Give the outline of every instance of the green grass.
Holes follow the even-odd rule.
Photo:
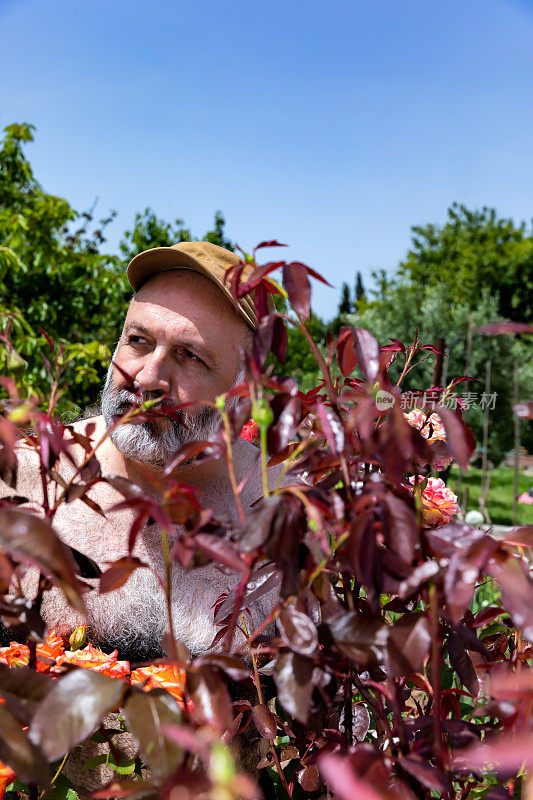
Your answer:
[[[486,506],[493,524],[511,525],[513,521],[513,470],[505,467],[501,467],[493,470]],[[481,468],[471,467],[463,473],[463,489],[468,484],[468,500],[466,510],[479,509],[479,500],[481,493]],[[533,505],[518,503],[517,524],[533,524]],[[459,471],[455,464],[451,470],[446,484],[459,496],[458,505],[462,506],[463,496],[458,486]],[[533,476],[522,473],[519,476],[518,491],[519,495],[527,491],[533,484]]]

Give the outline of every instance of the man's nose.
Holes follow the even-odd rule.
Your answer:
[[[171,388],[169,379],[165,369],[164,359],[159,356],[155,352],[146,357],[141,368],[135,376],[135,382],[143,392],[154,392],[158,394],[168,394]]]

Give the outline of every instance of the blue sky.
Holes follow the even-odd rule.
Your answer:
[[[90,207],[98,196],[97,213],[120,212],[109,233],[108,246],[113,250],[136,212],[149,205],[165,219],[182,218],[197,236],[209,229],[215,209],[222,209],[227,221],[227,233],[247,250],[266,237],[290,243],[286,256],[308,262],[338,287],[361,271],[368,286],[372,269],[394,269],[409,247],[411,225],[444,221],[447,206],[455,200],[476,208],[486,204],[517,221],[533,217],[533,3],[529,0],[329,0],[251,2],[240,0],[93,0],[85,4],[62,0],[0,0],[1,61],[0,70],[0,126],[25,120],[37,125],[36,142],[27,149],[37,176],[47,191],[66,197],[79,211]],[[312,303],[322,316],[334,316],[339,292],[317,286]]]

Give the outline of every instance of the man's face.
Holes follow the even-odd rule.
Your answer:
[[[179,447],[188,441],[207,438],[218,428],[220,417],[217,411],[205,404],[231,388],[242,375],[242,351],[250,341],[249,329],[210,280],[190,270],[176,270],[162,273],[149,280],[132,299],[113,361],[132,379],[145,399],[166,395],[165,405],[188,404],[177,418],[166,417],[143,423],[119,425],[111,435],[112,441],[126,457],[161,468]],[[125,377],[111,365],[102,396],[102,412],[109,428],[115,415],[121,415],[138,402]]]

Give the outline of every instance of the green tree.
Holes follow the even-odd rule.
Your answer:
[[[125,232],[119,246],[124,259],[129,262],[136,254],[146,249],[163,246],[167,247],[182,241],[191,241],[191,234],[189,229],[185,227],[182,219],[176,219],[173,224],[159,218],[151,208],[145,208],[143,212],[135,215],[132,229]]]
[[[440,337],[444,338],[447,353],[446,382],[465,374],[466,356],[470,308],[466,302],[457,302],[452,287],[443,282],[426,288],[423,292],[404,281],[387,282],[382,274],[377,299],[351,321],[354,325],[371,330],[381,345],[387,344],[390,337],[398,338],[406,344],[412,343],[417,330],[422,343],[435,344]],[[533,366],[528,355],[530,343],[520,337],[506,336],[489,337],[474,333],[471,348],[469,374],[475,381],[462,383],[456,389],[457,394],[475,393],[476,397],[464,416],[475,433],[478,446],[482,441],[483,415],[481,397],[485,388],[485,372],[488,359],[492,361],[492,376],[490,393],[496,393],[496,403],[489,416],[489,458],[496,463],[513,447],[512,405],[513,401],[512,375],[515,358],[519,362],[522,399],[533,396]],[[474,330],[481,325],[501,319],[498,309],[498,299],[486,288],[480,292],[473,314]],[[434,354],[426,353],[427,361],[408,374],[402,385],[404,391],[427,387],[431,380]],[[528,443],[529,427],[523,422],[523,442]],[[403,358],[399,356],[395,364],[398,375],[403,365]]]
[[[352,309],[352,303],[350,294],[350,290],[348,284],[344,282],[341,288],[341,298],[338,309],[338,316],[345,315],[351,313]]]
[[[451,298],[474,309],[477,305],[481,290],[485,288],[498,299],[498,310],[502,318],[528,322],[533,316],[533,228],[528,230],[525,223],[516,226],[511,219],[499,218],[494,209],[469,210],[465,205],[453,204],[448,210],[447,220],[443,226],[431,224],[413,227],[412,245],[405,260],[399,267],[399,276],[423,293],[427,287],[448,283]]]
[[[96,400],[99,384],[110,357],[110,349],[118,333],[114,320],[121,319],[131,292],[117,258],[99,253],[105,239],[103,231],[114,215],[89,229],[93,221],[91,212],[77,213],[66,200],[45,192],[36,179],[24,152],[25,145],[33,140],[33,126],[25,123],[7,126],[0,144],[0,309],[6,321],[14,316],[10,329],[18,357],[4,350],[1,357],[13,367],[24,392],[45,391],[48,377],[43,355],[48,347],[39,329],[44,329],[52,338],[65,341],[65,359],[72,358],[68,373],[70,384],[69,395],[74,405],[83,406]]]
[[[177,218],[172,224],[158,217],[152,209],[147,208],[141,213],[136,213],[132,229],[126,231],[119,245],[125,262],[129,262],[137,253],[147,249],[163,246],[168,247],[182,241],[190,241],[194,239],[189,228],[185,227],[183,220]],[[203,240],[224,247],[233,251],[234,246],[225,234],[225,220],[221,211],[217,210],[214,215],[213,228],[202,237]]]
[[[59,364],[69,363],[64,377],[69,385],[58,408],[61,413],[67,410],[75,413],[96,401],[131,294],[124,270],[125,263],[135,254],[150,247],[165,246],[193,238],[190,231],[179,218],[171,224],[161,219],[149,208],[136,215],[131,230],[126,231],[120,245],[121,257],[101,253],[105,229],[116,214],[94,223],[92,211],[79,213],[66,200],[45,192],[37,180],[25,153],[25,147],[34,139],[34,127],[29,124],[16,124],[6,127],[0,143],[0,313],[14,345],[0,350],[0,367],[8,368],[24,396],[47,393],[49,378],[45,359],[53,361],[43,330],[65,348]],[[216,211],[212,227],[203,238],[216,244],[234,249],[224,230],[225,222],[222,212]]]
[[[297,329],[288,325],[288,337],[287,356],[285,364],[281,367],[275,362],[276,366],[275,371],[279,374],[287,375],[295,379],[300,389],[306,391],[315,386],[320,377],[316,361],[303,334]],[[323,351],[325,348],[327,327],[320,317],[311,310],[310,318],[307,322],[308,329]]]
[[[366,301],[366,293],[363,282],[362,276],[359,270],[356,277],[355,294],[355,298],[356,304],[360,304]]]

